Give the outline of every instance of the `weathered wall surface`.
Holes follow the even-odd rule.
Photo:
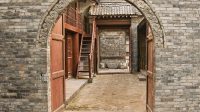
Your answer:
[[[41,19],[46,11],[50,6],[53,0],[0,0],[0,112],[46,112],[48,107],[47,106],[47,79],[45,74],[47,70],[46,71],[47,66],[46,61],[47,58],[46,49],[36,48],[36,39],[39,26]]]
[[[100,64],[105,64],[105,66],[103,67],[100,66],[100,68],[104,68],[104,67],[112,69],[118,69],[116,68],[123,69],[128,67],[128,64],[126,62],[126,41],[128,37],[127,38],[127,33],[124,31],[118,31],[112,30],[114,31],[101,30],[99,36],[99,48]],[[126,65],[125,67],[121,65]]]
[[[134,17],[136,18],[131,18],[130,35],[131,33],[130,44],[131,48],[130,48],[132,53],[131,66],[132,67],[131,72],[133,73],[138,71],[138,66],[139,68],[138,63],[138,54],[139,56],[138,51],[138,35],[139,37],[138,32],[138,26],[140,22],[145,18],[142,17]]]
[[[56,18],[58,13],[72,0],[60,0],[59,6],[52,9],[58,9],[50,13],[44,21],[41,32],[38,32],[39,25],[45,13],[54,0],[0,0],[0,79],[0,111],[7,112],[17,112],[15,111],[24,112],[30,111],[37,112],[44,112],[48,111],[48,98],[47,94],[48,86],[47,62],[47,34]],[[164,28],[165,38],[164,49],[160,45],[156,46],[156,95],[155,112],[198,112],[200,109],[200,82],[199,84],[200,76],[200,20],[200,1],[198,0],[151,0],[151,4],[161,21]],[[160,32],[160,30],[157,23],[151,22],[154,33]],[[155,20],[155,16],[149,18],[149,13],[144,13],[148,18],[148,20],[153,21]],[[37,33],[41,33],[41,38],[38,46],[37,41]],[[138,3],[135,5],[140,5],[138,0],[130,0]],[[161,35],[155,34],[156,37]]]
[[[160,59],[156,58],[156,103],[156,107],[155,112],[198,112],[200,109],[200,82],[199,84],[200,76],[200,1],[198,0],[151,0],[153,8],[159,17],[164,28],[165,34],[165,41],[164,48],[158,49],[155,54],[160,56]]]

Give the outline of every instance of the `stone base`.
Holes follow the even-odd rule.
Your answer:
[[[128,67],[127,63],[120,63],[120,69],[127,69]]]
[[[119,66],[119,64],[117,63],[108,63],[106,64],[109,69],[117,69]]]

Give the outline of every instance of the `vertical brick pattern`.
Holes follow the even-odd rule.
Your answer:
[[[199,84],[200,76],[200,0],[164,0],[166,1],[158,0],[151,0],[151,5],[152,3],[153,8],[160,18],[161,22],[163,25],[165,32],[165,45],[163,49],[157,49],[156,55],[161,58],[156,58],[156,100],[155,105],[156,107],[155,112],[198,112],[200,109],[200,82]]]
[[[43,15],[53,0],[38,0],[34,1],[26,0],[0,0],[0,112],[44,112],[48,111],[47,100],[47,81],[45,77],[46,70],[47,66],[46,61],[46,49],[36,49],[36,40],[39,24]]]

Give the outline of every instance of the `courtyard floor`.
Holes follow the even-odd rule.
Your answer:
[[[107,75],[98,75],[94,78],[93,83],[89,83],[84,87],[82,89],[77,95],[67,106],[65,112],[145,112],[146,91],[146,82],[144,81],[139,81],[137,75],[129,74],[109,74]]]

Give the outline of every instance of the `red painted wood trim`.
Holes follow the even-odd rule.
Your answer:
[[[96,20],[96,24],[99,25],[131,25],[131,21],[129,20]]]
[[[53,40],[56,40],[63,41],[64,37],[63,35],[56,34],[52,33],[52,36],[51,36]]]
[[[65,29],[75,32],[82,34],[83,32],[83,30],[73,26],[69,24],[65,23],[64,25]]]
[[[56,79],[57,78],[65,76],[64,75],[64,70],[60,70],[62,71],[59,71],[52,73],[52,79]],[[60,75],[55,75],[55,74],[59,74]]]
[[[79,57],[79,35],[77,32],[74,36],[72,42],[73,40],[73,58],[74,56],[73,63],[73,69],[74,67],[73,72],[73,76],[76,77],[77,70]]]

